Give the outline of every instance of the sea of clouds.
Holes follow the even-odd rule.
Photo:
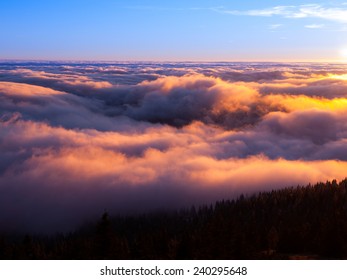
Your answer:
[[[232,198],[242,193],[249,194],[271,189],[334,179],[340,180],[347,177],[347,65],[335,64],[212,63],[99,63],[1,62],[0,70],[0,231],[49,232],[74,230],[83,223],[100,216],[105,209],[112,214],[129,214],[166,209],[172,209]]]

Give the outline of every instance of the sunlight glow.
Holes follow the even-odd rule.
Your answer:
[[[329,77],[334,79],[341,80],[347,80],[347,74],[342,74],[340,75],[329,75]]]

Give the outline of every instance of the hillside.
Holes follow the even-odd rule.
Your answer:
[[[117,217],[104,213],[99,221],[69,234],[50,236],[0,236],[0,258],[5,259],[343,259],[347,258],[347,187],[347,178],[339,183],[335,181],[305,186],[292,187],[280,190],[259,193],[250,197],[241,196],[234,200],[219,201],[212,205],[208,205],[172,212],[153,213],[135,217]]]

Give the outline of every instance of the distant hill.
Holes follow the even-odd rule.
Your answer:
[[[234,200],[219,201],[212,205],[208,205],[172,212],[155,213],[133,217],[114,217],[105,212],[99,221],[66,235],[46,236],[0,236],[0,258],[5,259],[347,259],[347,178],[339,183],[334,180],[332,182],[320,183],[313,185],[293,187],[269,192],[263,192],[247,197],[242,195]]]

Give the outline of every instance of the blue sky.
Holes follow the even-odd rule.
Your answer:
[[[0,59],[85,60],[145,60],[196,61],[347,61],[347,3],[343,1],[244,1],[208,0],[192,1],[186,0],[168,1],[146,0],[73,0],[43,1],[5,0],[0,2]]]

